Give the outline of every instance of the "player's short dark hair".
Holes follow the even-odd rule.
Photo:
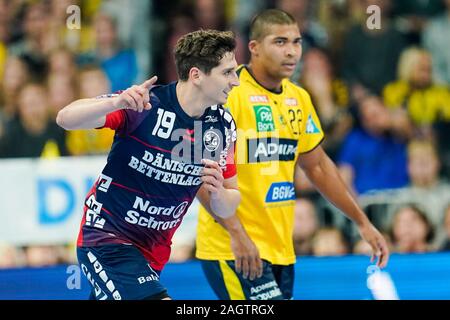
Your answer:
[[[278,9],[267,9],[253,17],[250,27],[250,40],[260,40],[264,38],[268,33],[268,26],[273,25],[286,25],[297,24],[297,22],[293,16],[286,12],[282,10]]]
[[[233,32],[229,31],[205,30],[199,30],[187,34],[180,38],[177,43],[174,52],[175,56],[175,60],[178,76],[180,80],[185,81],[189,79],[189,72],[192,67],[196,67],[206,74],[209,74],[212,69],[220,64],[220,61],[227,52],[234,52],[236,45],[236,43]]]

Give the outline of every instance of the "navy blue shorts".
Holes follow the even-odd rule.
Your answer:
[[[201,265],[209,284],[217,296],[221,300],[277,300],[292,299],[294,279],[294,265],[274,265],[263,259],[263,273],[261,277],[253,280],[244,279],[240,273],[236,273],[235,268],[235,264],[233,260],[201,260]]]
[[[101,300],[131,300],[162,299],[168,297],[167,290],[162,285],[159,280],[160,272],[151,268],[148,262],[137,248],[133,245],[115,244],[89,247],[78,247],[77,252],[78,260],[82,270],[92,287],[90,299]]]

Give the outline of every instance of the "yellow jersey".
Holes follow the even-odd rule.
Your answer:
[[[320,144],[324,136],[318,117],[307,92],[286,79],[282,80],[282,89],[280,93],[271,92],[259,84],[252,76],[246,66],[240,66],[238,70],[240,85],[232,89],[226,104],[234,118],[237,128],[237,136],[235,157],[237,168],[237,180],[242,199],[236,213],[251,239],[254,241],[259,250],[261,258],[267,260],[273,264],[286,265],[296,263],[292,237],[294,220],[295,193],[293,181],[295,164],[298,154],[310,152]],[[202,206],[199,213],[199,221],[197,229],[196,257],[205,260],[234,260],[227,231],[209,215]]]
[[[108,128],[99,128],[101,129],[79,130],[75,130],[67,132],[66,139],[66,143],[68,151],[72,155],[85,155],[106,154],[110,151],[114,138],[115,131]]]
[[[401,80],[387,84],[383,91],[384,104],[389,108],[394,109],[404,107],[407,111],[412,121],[417,125],[431,125],[440,120],[447,121],[450,119],[450,92],[447,86],[433,85],[423,89],[414,89],[406,82]]]

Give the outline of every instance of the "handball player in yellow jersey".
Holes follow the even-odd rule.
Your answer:
[[[242,199],[235,215],[228,219],[214,218],[205,210],[212,211],[207,206],[201,208],[199,216],[196,257],[200,259],[207,279],[219,299],[241,299],[256,300],[293,299],[293,289],[295,256],[292,239],[295,200],[294,183],[295,165],[301,168],[320,193],[355,222],[361,235],[370,245],[373,252],[372,261],[377,257],[377,265],[382,268],[387,264],[389,253],[385,240],[359,207],[339,175],[337,168],[321,147],[324,134],[308,93],[287,79],[292,75],[301,55],[301,36],[295,19],[286,12],[271,8],[256,16],[251,23],[249,49],[251,53],[250,63],[237,68],[240,84],[231,91],[225,106],[229,109],[235,120],[238,130],[235,154],[238,185]]]

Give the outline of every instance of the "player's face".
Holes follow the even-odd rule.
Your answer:
[[[204,76],[202,83],[202,91],[210,102],[211,105],[216,104],[224,104],[226,101],[229,93],[233,87],[239,85],[239,81],[238,77],[236,73],[237,64],[234,53],[228,51],[221,60],[219,65],[211,70],[210,74]]]
[[[293,74],[297,64],[300,59],[302,51],[300,33],[297,24],[283,25],[275,25],[268,25],[268,34],[260,41],[255,41],[253,54],[260,62],[268,74],[273,78],[278,79],[289,78]]]

